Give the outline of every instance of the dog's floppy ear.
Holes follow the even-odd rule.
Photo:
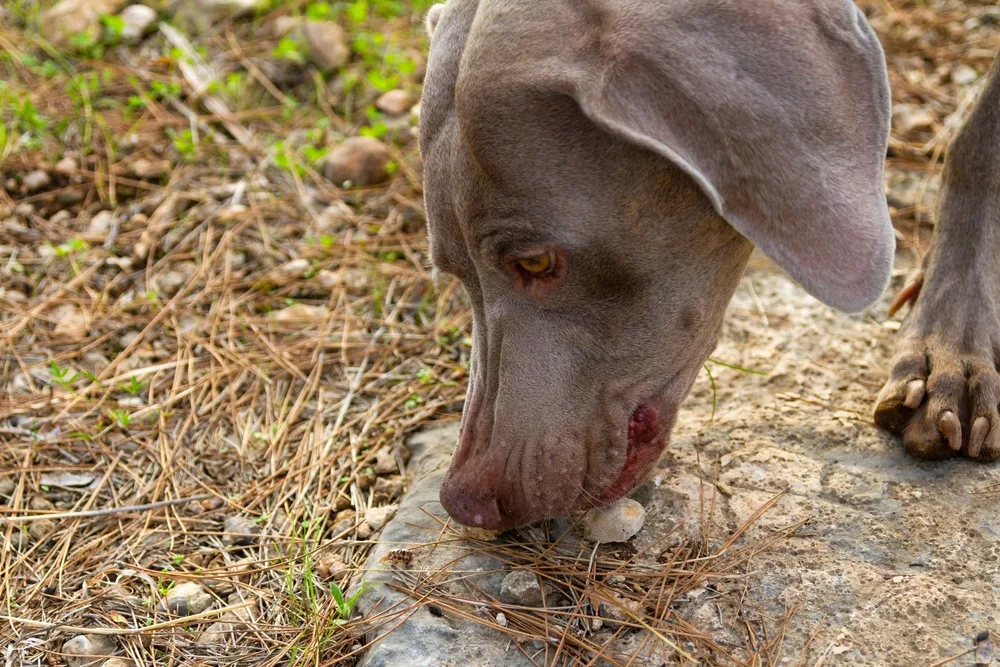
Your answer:
[[[564,61],[574,94],[586,115],[603,128],[671,159],[697,181],[719,212],[732,225],[779,264],[810,293],[828,305],[853,313],[867,307],[883,293],[890,275],[895,242],[884,194],[883,175],[890,121],[890,96],[882,49],[863,15],[851,0],[692,0],[650,1],[588,0],[576,19],[593,36]]]

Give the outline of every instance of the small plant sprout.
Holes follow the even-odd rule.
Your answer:
[[[330,582],[330,591],[335,601],[337,616],[332,622],[337,625],[342,625],[349,622],[354,613],[354,609],[360,597],[371,588],[370,584],[363,582],[356,592],[349,598],[345,598],[344,593],[336,582]]]
[[[50,360],[49,365],[52,382],[60,386],[66,390],[72,390],[75,382],[80,378],[80,374],[73,371],[68,367],[63,368],[54,360]]]
[[[123,384],[119,385],[120,389],[128,393],[132,396],[136,396],[144,390],[148,383],[139,381],[137,377],[132,375],[128,384]]]
[[[112,409],[108,411],[110,416],[121,429],[127,430],[131,422],[132,418],[130,414],[125,409]]]

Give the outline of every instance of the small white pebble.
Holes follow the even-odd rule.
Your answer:
[[[504,613],[501,612],[496,615],[496,620],[498,624],[502,627],[507,627],[508,623],[507,619]]]
[[[591,509],[585,515],[583,521],[585,539],[600,543],[623,542],[627,541],[637,534],[644,524],[646,513],[641,504],[629,498],[625,498],[608,506]]]

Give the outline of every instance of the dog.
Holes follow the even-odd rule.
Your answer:
[[[468,291],[473,313],[473,357],[459,443],[439,495],[444,508],[457,523],[498,531],[615,501],[644,480],[668,442],[677,412],[719,336],[724,314],[755,245],[817,299],[844,312],[859,312],[876,301],[888,286],[896,246],[882,182],[892,111],[884,53],[862,10],[848,0],[451,0],[426,15],[431,43],[419,124],[430,250],[433,266],[457,277]],[[899,434],[912,455],[930,459],[961,455],[984,462],[1000,458],[1000,271],[1000,80],[994,64],[980,101],[948,149],[938,225],[920,277],[902,291],[895,305],[912,304],[898,335],[898,351],[874,411],[877,424]]]

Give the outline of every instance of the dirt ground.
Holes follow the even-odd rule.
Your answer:
[[[716,357],[770,373],[765,379],[728,369],[714,370],[719,409],[710,421],[711,387],[699,380],[650,495],[653,519],[646,530],[682,519],[697,531],[703,492],[697,469],[717,480],[711,494],[719,509],[714,524],[723,531],[735,529],[777,492],[785,494],[749,533],[771,531],[806,519],[803,528],[750,563],[748,582],[719,582],[720,600],[703,599],[690,614],[713,624],[721,634],[738,632],[740,618],[724,597],[746,595],[776,616],[790,609],[796,610],[786,636],[785,657],[808,656],[808,665],[826,656],[825,664],[929,665],[969,650],[981,631],[997,632],[999,535],[995,499],[1000,468],[959,460],[933,464],[908,458],[899,441],[874,427],[869,416],[892,349],[894,322],[885,320],[885,303],[863,316],[851,317],[831,313],[774,273],[765,270],[749,274],[734,301]],[[948,664],[979,664],[971,654]],[[901,260],[898,273],[905,274],[911,263]]]

